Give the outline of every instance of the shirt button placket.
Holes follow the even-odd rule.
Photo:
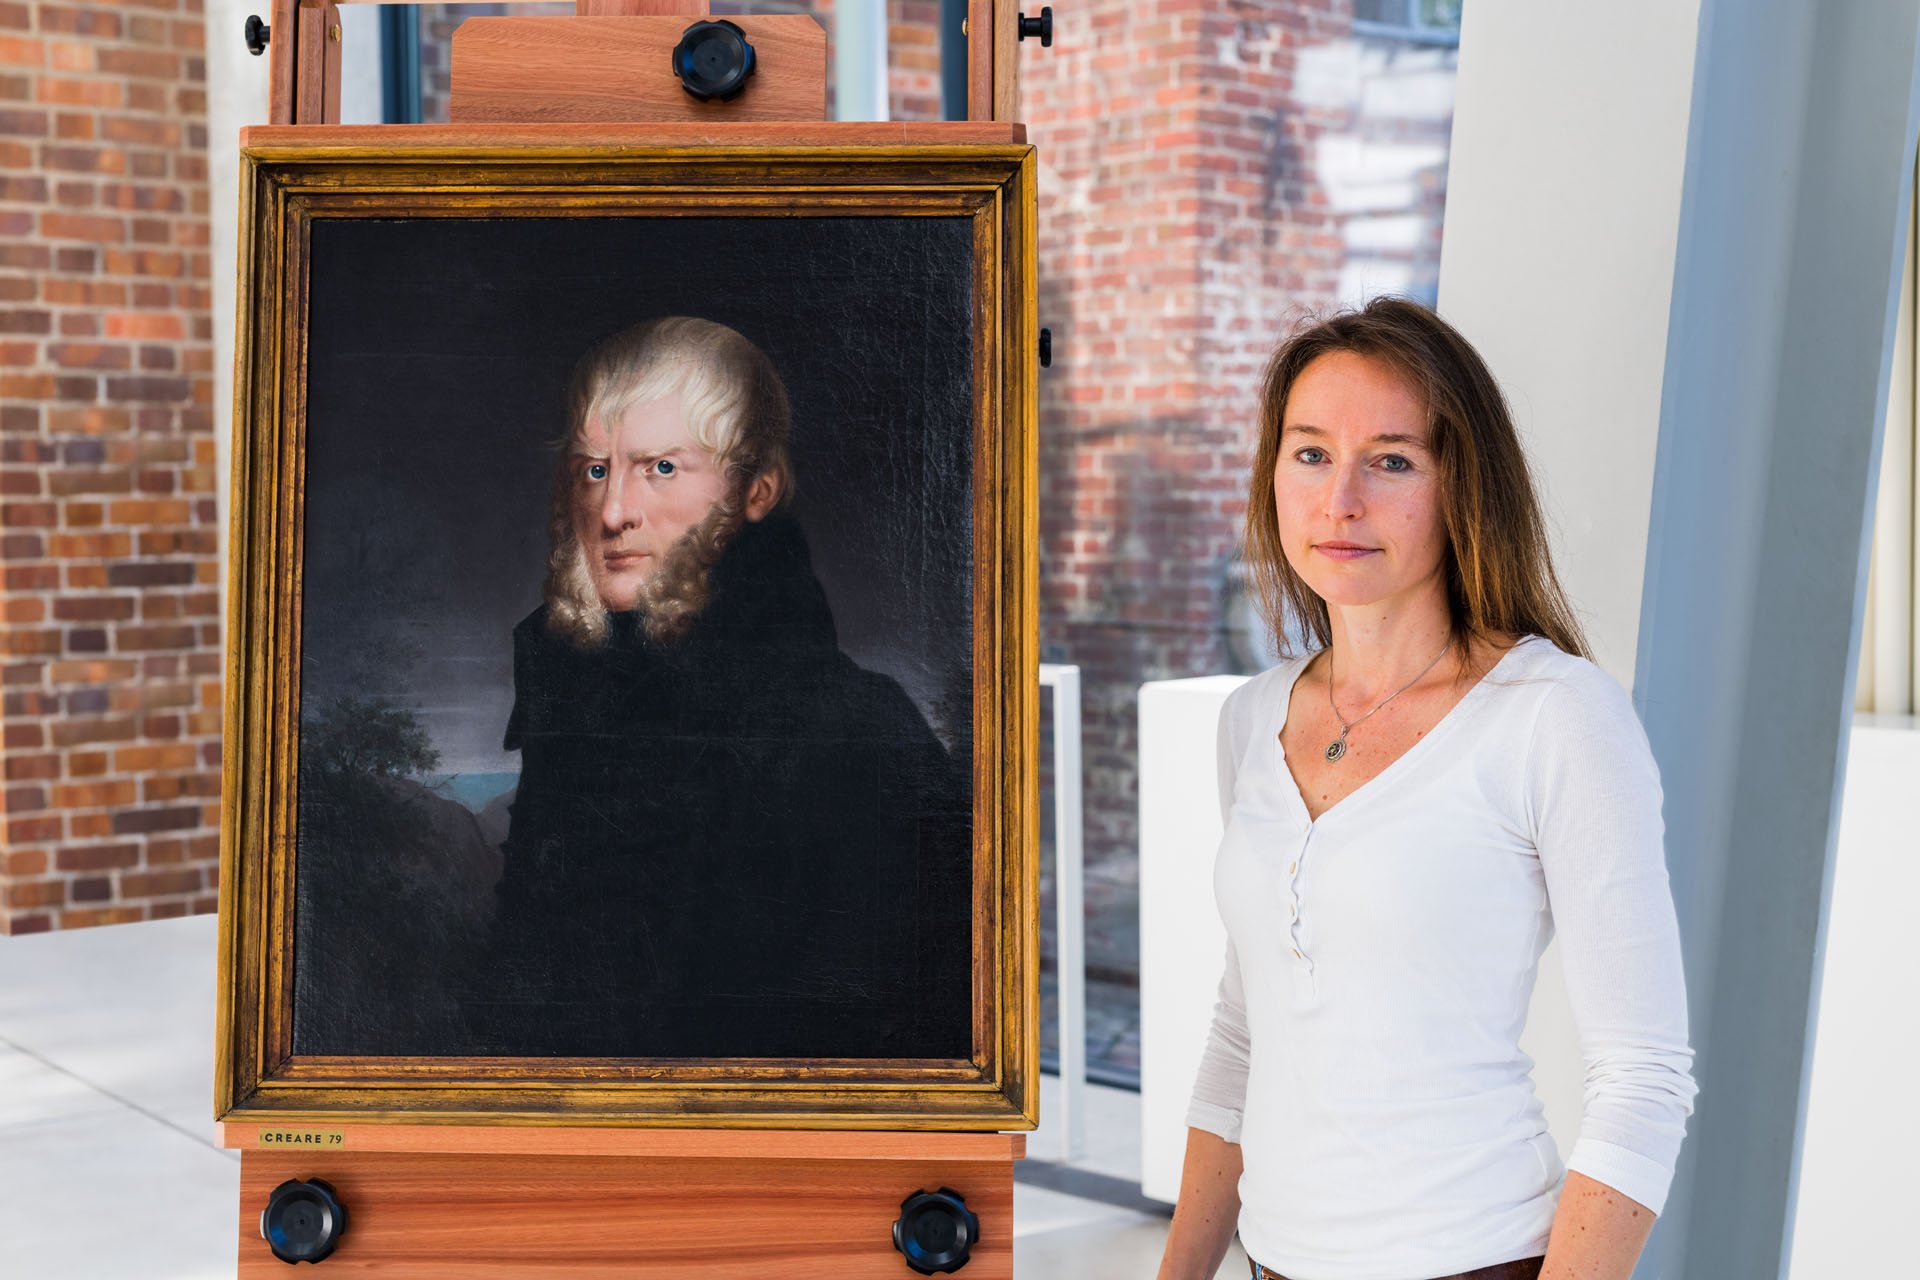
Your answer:
[[[1296,963],[1311,969],[1311,963],[1307,958],[1303,949],[1299,932],[1300,902],[1298,871],[1312,837],[1313,829],[1310,825],[1300,848],[1287,864],[1288,888],[1288,940],[1289,948]]]

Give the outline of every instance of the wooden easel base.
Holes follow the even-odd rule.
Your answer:
[[[319,1264],[329,1274],[392,1277],[647,1277],[651,1280],[738,1280],[761,1275],[790,1280],[908,1280],[916,1275],[891,1244],[891,1227],[905,1196],[946,1186],[962,1195],[981,1223],[981,1241],[960,1274],[970,1280],[1010,1280],[1012,1273],[1012,1165],[1024,1152],[1024,1136],[1003,1134],[392,1128],[357,1125],[341,1145],[286,1149],[260,1145],[260,1127],[229,1125],[226,1145],[242,1147],[238,1274],[244,1279],[287,1274],[259,1234],[259,1214],[273,1188],[289,1178],[322,1178],[335,1188],[348,1212],[348,1229],[336,1253]],[[390,1150],[410,1140],[436,1150]]]

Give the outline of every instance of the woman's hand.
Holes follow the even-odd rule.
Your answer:
[[[1236,1226],[1239,1208],[1238,1183],[1242,1170],[1241,1147],[1203,1129],[1190,1127],[1178,1200],[1157,1280],[1213,1280],[1226,1254]]]

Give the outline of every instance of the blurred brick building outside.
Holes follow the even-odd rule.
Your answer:
[[[0,608],[3,612],[0,871],[0,929],[14,933],[209,911],[215,906],[220,769],[220,607],[216,520],[204,43],[198,0],[61,4],[0,2]]]
[[[1088,0],[1056,9],[1054,47],[1021,46],[1022,114],[1040,151],[1040,320],[1054,332],[1055,364],[1041,375],[1041,657],[1083,667],[1090,913],[1130,917],[1135,866],[1135,696],[1141,681],[1255,667],[1261,661],[1234,571],[1259,373],[1277,337],[1297,314],[1387,291],[1431,299],[1436,288],[1455,51],[1354,28],[1353,0]],[[213,909],[217,870],[220,660],[211,399],[226,379],[213,377],[209,296],[208,234],[201,0],[63,4],[0,0],[0,557],[4,557],[4,844],[0,844],[0,931],[17,933]],[[891,0],[889,29],[893,118],[939,117],[938,0]],[[423,118],[444,119],[451,28],[474,12],[556,12],[551,6],[421,6]],[[1125,984],[1132,956],[1102,949],[1097,932],[1089,956],[1097,975]],[[830,7],[725,2],[714,11],[812,11],[830,31]]]

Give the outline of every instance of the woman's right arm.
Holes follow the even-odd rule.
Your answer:
[[[1235,1229],[1239,1209],[1238,1182],[1242,1167],[1240,1146],[1204,1129],[1190,1126],[1177,1206],[1158,1274],[1158,1280],[1213,1280],[1225,1257]]]

